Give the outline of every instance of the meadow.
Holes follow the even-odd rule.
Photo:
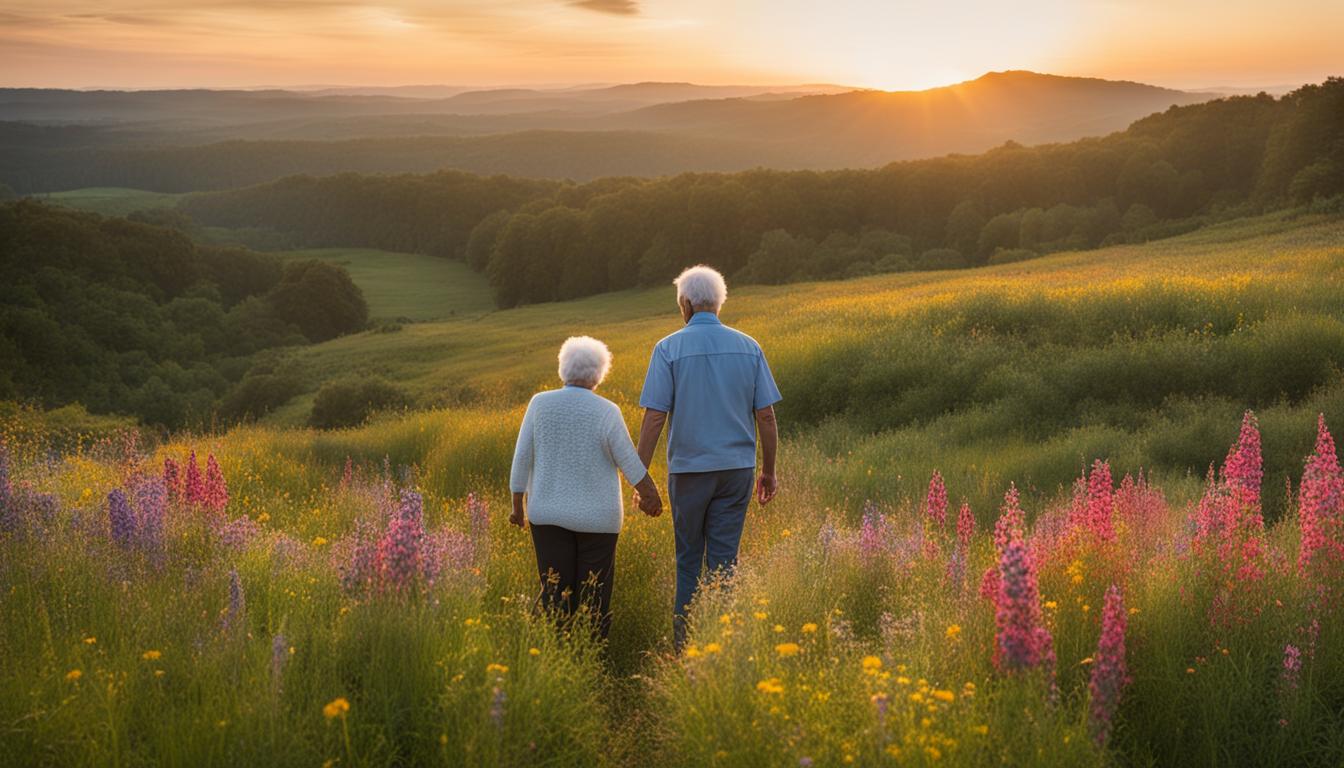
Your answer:
[[[213,434],[144,435],[111,423],[83,437],[53,426],[50,414],[4,411],[0,531],[0,753],[30,765],[495,765],[1340,765],[1344,754],[1344,625],[1337,607],[1344,582],[1344,481],[1328,431],[1344,423],[1343,221],[1275,215],[1204,229],[1176,239],[952,273],[918,273],[732,292],[724,319],[762,340],[783,391],[782,497],[749,513],[741,566],[730,582],[710,584],[693,610],[692,646],[679,658],[669,653],[673,545],[668,521],[631,514],[620,542],[611,644],[597,648],[582,630],[563,634],[532,613],[535,574],[528,537],[505,524],[505,474],[525,396],[552,383],[555,348],[570,333],[591,332],[612,345],[616,369],[602,389],[633,421],[648,346],[677,325],[670,289],[615,294],[354,335],[292,352],[315,379],[379,375],[404,385],[424,409],[333,432],[298,428],[311,396],[302,396],[258,424]]]

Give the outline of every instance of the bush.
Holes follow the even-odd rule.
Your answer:
[[[363,329],[368,321],[368,308],[362,293],[343,268],[315,260],[304,260],[286,264],[280,282],[267,297],[268,303],[277,317],[298,327],[309,341],[318,342]]]
[[[304,381],[296,366],[281,366],[271,370],[265,366],[256,366],[223,398],[219,410],[220,416],[225,420],[231,422],[260,417],[285,404],[304,389]]]
[[[914,260],[914,268],[920,270],[959,269],[969,265],[960,251],[950,248],[933,248],[925,251]]]
[[[409,398],[400,388],[380,379],[336,381],[326,384],[317,392],[309,421],[310,426],[322,429],[344,428],[363,424],[374,412],[405,407],[409,404]]]

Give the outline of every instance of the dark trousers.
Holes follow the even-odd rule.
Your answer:
[[[702,573],[706,569],[712,574],[731,571],[736,563],[746,513],[752,494],[754,479],[754,468],[698,473],[669,473],[668,487],[673,519],[677,572],[673,625],[675,646],[679,651],[686,641],[686,612],[697,590]]]
[[[573,617],[582,604],[592,612],[596,630],[601,638],[606,639],[610,628],[610,603],[618,534],[577,532],[555,525],[530,525],[541,584],[539,606],[565,621]]]

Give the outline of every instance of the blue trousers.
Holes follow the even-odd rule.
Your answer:
[[[668,487],[673,519],[677,573],[673,626],[675,647],[679,650],[686,644],[686,611],[695,596],[703,572],[730,571],[736,563],[741,535],[754,484],[754,467],[710,472],[669,474]]]

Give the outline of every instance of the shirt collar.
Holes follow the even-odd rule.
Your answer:
[[[721,325],[722,323],[715,313],[704,311],[694,313],[687,325],[707,324]]]

